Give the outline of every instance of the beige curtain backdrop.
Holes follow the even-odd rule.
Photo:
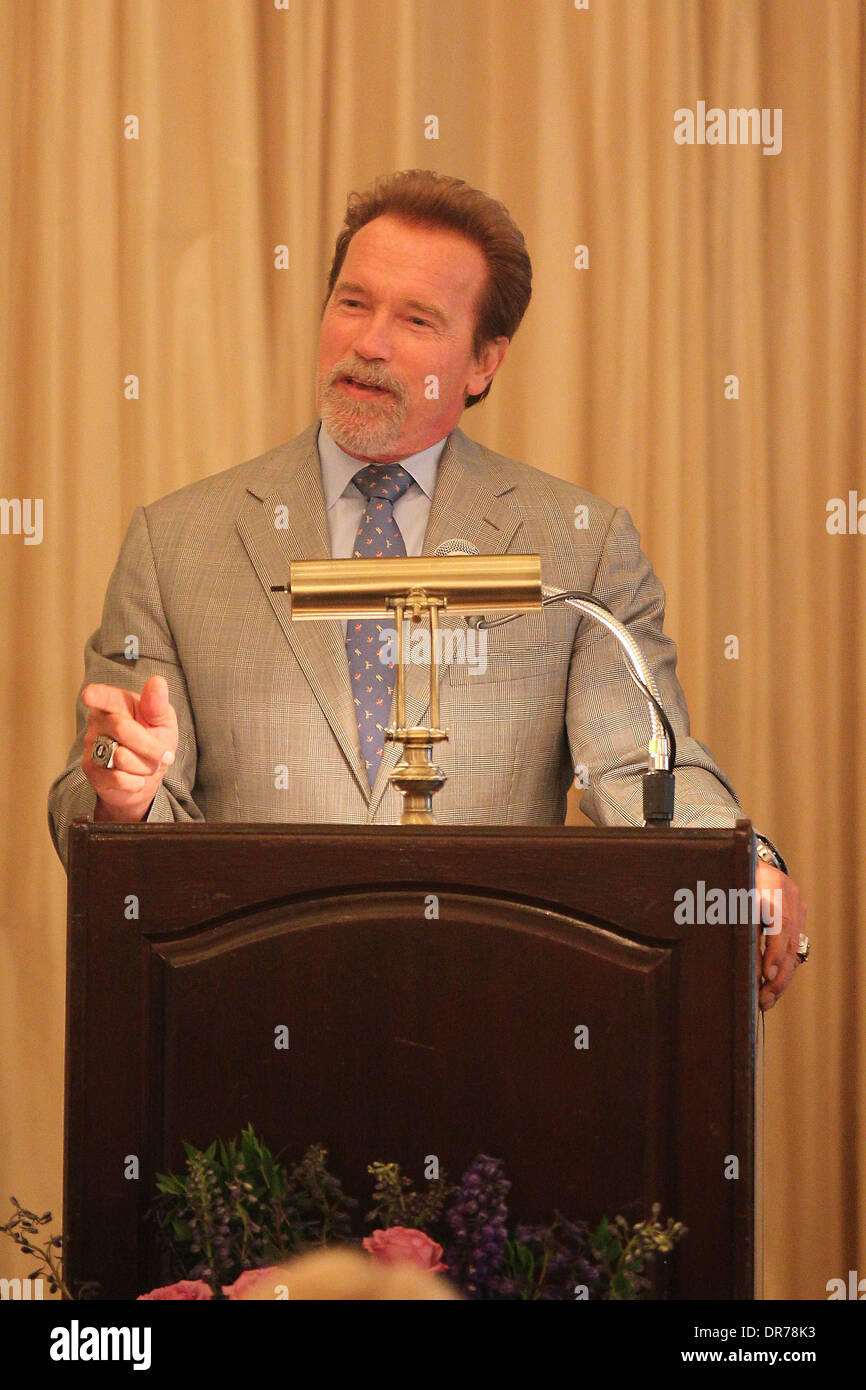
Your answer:
[[[272,447],[314,418],[313,360],[324,277],[348,190],[401,167],[429,167],[459,175],[503,200],[524,230],[536,270],[533,302],[487,403],[466,413],[463,428],[496,449],[581,484],[630,510],[663,583],[694,729],[733,779],[748,815],[781,846],[808,902],[815,957],[766,1021],[766,1295],[825,1298],[826,1280],[866,1269],[866,1138],[863,1119],[866,860],[858,833],[866,801],[864,623],[866,535],[827,533],[827,501],[866,488],[864,460],[864,6],[852,0],[522,0],[176,0],[6,0],[0,11],[0,356],[2,360],[2,498],[44,500],[42,544],[0,534],[3,933],[0,963],[1,1211],[9,1193],[61,1219],[66,881],[47,834],[46,789],[67,758],[85,637],[98,625],[105,585],[134,506]],[[782,148],[676,143],[674,112],[698,105],[782,110]],[[0,1246],[0,1273],[24,1273],[11,1247]],[[124,379],[135,375],[140,398],[125,398]],[[289,248],[288,269],[275,268],[277,246]],[[574,267],[578,245],[588,247],[588,267]]]

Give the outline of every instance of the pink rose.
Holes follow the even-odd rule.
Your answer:
[[[228,1299],[237,1299],[253,1285],[263,1278],[276,1275],[279,1271],[279,1266],[267,1266],[243,1271],[233,1284],[226,1286],[222,1286],[222,1292]]]
[[[409,1263],[435,1274],[446,1272],[447,1268],[441,1261],[443,1248],[420,1230],[396,1226],[386,1229],[378,1229],[363,1240],[363,1246],[374,1259],[386,1265]]]
[[[183,1280],[157,1288],[146,1294],[140,1296],[136,1301],[160,1300],[165,1301],[179,1300],[184,1301],[200,1301],[212,1299],[212,1292],[208,1284],[200,1280]]]

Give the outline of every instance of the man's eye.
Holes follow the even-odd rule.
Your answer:
[[[431,327],[431,325],[428,321],[416,316],[410,317],[410,322],[416,325],[426,327]]]

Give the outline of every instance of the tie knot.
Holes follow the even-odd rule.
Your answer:
[[[370,464],[355,474],[352,480],[361,493],[369,500],[374,497],[394,501],[405,492],[414,480],[410,474],[398,465],[382,465]]]

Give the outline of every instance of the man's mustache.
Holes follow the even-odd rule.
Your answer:
[[[388,391],[401,403],[408,399],[408,391],[404,384],[381,367],[371,364],[361,364],[347,359],[335,365],[327,376],[324,384],[326,391],[341,380],[348,377],[362,384],[371,385]]]

